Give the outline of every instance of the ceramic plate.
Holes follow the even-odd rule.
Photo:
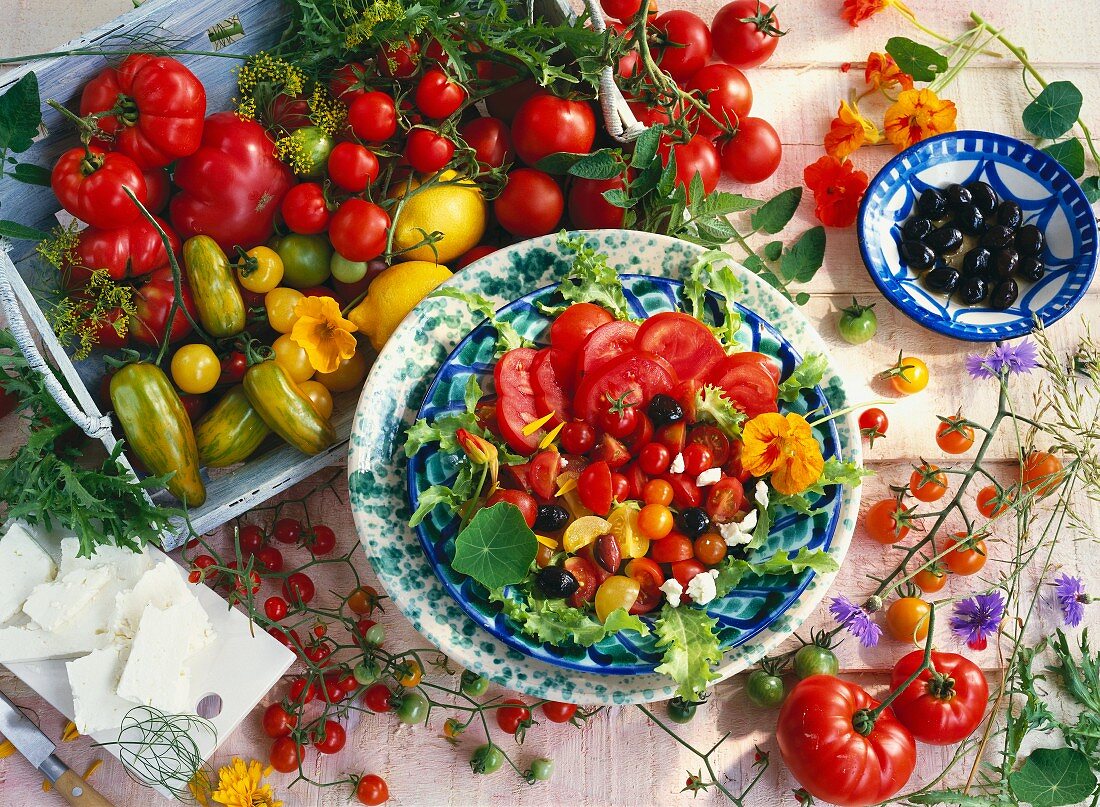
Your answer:
[[[413,478],[409,479],[402,450],[404,432],[423,403],[427,409],[444,410],[472,372],[488,372],[490,330],[459,301],[432,298],[419,305],[400,326],[378,358],[364,389],[354,423],[349,471],[353,510],[359,535],[386,590],[413,625],[459,663],[528,695],[580,703],[625,703],[664,699],[675,693],[671,679],[651,672],[656,659],[645,643],[609,641],[588,652],[565,654],[534,645],[515,633],[440,559],[447,548],[447,519],[438,510],[421,535],[407,526],[410,511],[407,490],[448,475],[448,469],[428,451],[411,463]],[[716,606],[724,645],[729,648],[718,670],[722,678],[746,668],[796,630],[824,595],[833,575],[805,576],[742,590]],[[558,246],[554,235],[499,251],[461,271],[449,284],[495,298],[514,322],[540,338],[546,322],[529,306],[532,299],[569,272],[569,259]],[[673,239],[636,232],[611,230],[586,233],[591,243],[606,254],[623,275],[639,314],[671,309],[678,284],[667,282],[685,277],[702,248]],[[786,373],[804,353],[827,350],[808,322],[791,304],[751,273],[737,267],[746,290],[739,302],[748,314],[742,337],[779,359]],[[825,546],[838,561],[843,558],[852,534],[858,503],[858,491],[837,489],[817,525],[790,518],[771,534],[774,547]],[[859,433],[852,417],[845,417],[821,433],[828,452],[859,461]],[[836,410],[848,405],[841,380],[830,372],[823,381],[820,403]],[[814,405],[812,397],[795,406],[804,409]]]
[[[861,253],[872,279],[890,302],[919,323],[942,334],[969,341],[994,341],[1018,337],[1031,332],[1035,316],[1048,326],[1062,317],[1081,299],[1090,284],[1097,262],[1097,228],[1094,214],[1078,183],[1056,160],[1040,150],[1011,137],[976,131],[960,131],[929,138],[898,154],[873,179],[861,205],[858,232]],[[1002,200],[1014,200],[1024,212],[1024,223],[1036,224],[1046,237],[1043,259],[1048,271],[1036,284],[1019,280],[1020,294],[1014,305],[1002,311],[983,306],[968,307],[925,288],[918,276],[899,260],[900,228],[911,213],[919,194],[930,187],[943,188],[953,183],[964,184],[979,179],[990,184]]]

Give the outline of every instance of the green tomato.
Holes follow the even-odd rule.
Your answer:
[[[380,677],[381,672],[377,663],[372,660],[368,660],[359,664],[354,667],[352,673],[357,683],[362,686],[368,686],[378,681]]]
[[[333,252],[330,262],[331,275],[338,281],[349,284],[358,282],[364,278],[368,270],[368,263],[352,261],[345,258],[337,252]]]
[[[298,289],[309,288],[323,283],[330,277],[330,262],[333,250],[327,236],[323,234],[307,235],[292,233],[282,237],[275,248],[284,264],[283,285]]]
[[[463,693],[470,697],[479,697],[485,694],[489,686],[489,680],[485,677],[467,670],[462,673],[461,680],[461,688]]]
[[[780,705],[784,699],[786,693],[782,679],[762,669],[756,669],[748,677],[745,690],[747,696],[752,703],[763,708],[773,708]]]
[[[553,760],[544,757],[540,757],[532,760],[530,771],[530,776],[533,780],[540,781],[547,781],[553,776],[554,764]]]
[[[502,767],[504,760],[504,754],[495,744],[489,743],[477,747],[471,757],[470,764],[473,771],[478,774],[487,774],[494,773]]]
[[[364,642],[369,645],[376,647],[380,646],[384,643],[385,637],[385,630],[381,624],[375,624],[370,627],[363,635]]]
[[[842,338],[847,342],[854,345],[862,344],[872,339],[877,332],[878,326],[877,317],[873,309],[875,304],[862,305],[853,297],[852,305],[843,309],[838,324],[838,330]]]
[[[428,701],[421,693],[413,691],[402,694],[396,710],[397,717],[400,721],[408,725],[415,725],[424,722],[429,706]]]
[[[822,674],[835,676],[839,670],[839,664],[835,655],[830,649],[813,644],[807,644],[798,650],[794,658],[794,669],[800,680],[814,675]]]
[[[678,724],[685,724],[691,721],[696,714],[697,704],[693,702],[685,700],[679,697],[674,697],[668,703],[667,709],[669,719]]]
[[[293,165],[296,174],[304,178],[318,178],[323,175],[328,158],[334,146],[332,138],[322,129],[316,126],[305,126],[294,132],[291,137],[294,142],[294,154]]]

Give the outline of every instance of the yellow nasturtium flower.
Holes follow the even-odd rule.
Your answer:
[[[756,478],[770,473],[771,484],[780,494],[793,495],[805,491],[820,478],[824,468],[824,462],[820,447],[808,422],[799,414],[764,413],[753,418],[745,424],[743,431],[742,467]]]

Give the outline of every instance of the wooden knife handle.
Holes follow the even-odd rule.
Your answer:
[[[72,807],[113,807],[113,805],[71,769],[67,769],[56,781],[54,786],[61,797]]]

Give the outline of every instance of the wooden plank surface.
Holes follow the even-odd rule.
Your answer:
[[[688,769],[697,770],[697,761],[630,706],[602,712],[582,731],[546,724],[535,729],[515,757],[522,764],[543,753],[557,759],[553,784],[528,787],[511,774],[472,777],[465,759],[476,738],[461,741],[457,750],[440,737],[441,723],[409,730],[386,716],[352,717],[346,751],[311,764],[310,776],[330,780],[351,772],[375,772],[388,779],[393,805],[511,804],[538,807],[567,804],[582,807],[687,803],[688,795],[678,796]],[[856,401],[883,397],[873,374],[889,365],[900,348],[927,359],[933,379],[925,393],[896,401],[888,410],[893,429],[868,453],[868,465],[879,474],[865,484],[864,508],[885,495],[887,484],[901,482],[919,457],[946,462],[932,439],[936,416],[961,408],[978,420],[995,406],[994,389],[968,380],[961,359],[971,347],[923,330],[880,299],[861,264],[852,230],[830,232],[825,266],[808,288],[813,297],[804,309],[829,343]],[[891,10],[852,30],[836,16],[840,0],[802,0],[781,5],[781,21],[790,31],[771,62],[749,74],[755,90],[755,112],[773,122],[785,143],[784,161],[775,178],[745,192],[762,197],[800,182],[803,167],[821,155],[820,141],[839,100],[861,84],[861,60],[895,34],[913,33]],[[1071,78],[1085,92],[1085,117],[1096,122],[1100,113],[1100,73],[1090,44],[1100,37],[1100,5],[1091,0],[1016,0],[1008,11],[998,0],[976,0],[971,5],[995,24],[1007,25],[1048,79]],[[726,730],[732,737],[716,759],[716,768],[736,786],[750,770],[754,743],[773,752],[774,713],[752,708],[741,692],[743,676],[721,685],[684,734],[698,745],[708,745]],[[54,0],[0,0],[0,16],[5,30],[0,55],[40,51],[82,33],[132,6],[128,0],[75,4]],[[990,129],[1020,136],[1019,113],[1028,100],[1014,62],[981,57],[944,93],[959,105],[959,126]],[[883,572],[894,556],[857,531],[849,558],[834,588],[855,597],[873,587],[867,576]],[[868,651],[846,641],[838,651],[844,671],[874,691],[883,691],[899,646],[891,641]],[[872,344],[851,348],[838,340],[835,329],[836,311],[854,295],[867,302],[877,300],[881,332]],[[41,794],[40,778],[21,757],[0,760],[0,804],[54,804],[57,798]],[[166,802],[133,783],[110,757],[92,779],[97,788],[118,805],[158,805]],[[924,23],[955,36],[967,25],[965,7],[945,0],[914,0],[909,5]],[[1056,549],[1056,560],[1069,570],[1087,574],[1092,591],[1100,589],[1094,545],[1065,536]],[[1056,344],[1069,347],[1100,314],[1100,298],[1094,290],[1078,309],[1051,330]],[[748,803],[754,805],[793,804],[793,783],[776,756],[774,765]],[[285,804],[317,807],[347,804],[347,789],[285,789],[290,777],[274,777]],[[259,728],[258,714],[225,743],[215,765],[236,755],[264,757],[267,742]],[[48,734],[58,736],[65,721],[0,668],[0,689],[35,710]],[[334,498],[326,500],[318,516],[335,529],[343,547],[357,541],[347,506]],[[921,746],[914,785],[941,771],[948,751]],[[82,738],[62,746],[61,752],[79,772],[94,758],[107,757]],[[401,615],[389,612],[384,621],[395,646],[421,642]],[[854,162],[871,175],[894,152],[886,145],[859,151]],[[986,574],[996,576],[1008,551],[1005,535],[994,535]],[[1010,480],[1014,469],[1010,443],[996,448],[998,478]],[[661,5],[690,8],[708,20],[722,2],[682,0]],[[1034,630],[1048,632],[1058,623],[1052,606],[1045,598]],[[815,225],[808,198],[790,231]],[[997,674],[995,651],[973,654],[990,674]],[[0,421],[0,440],[18,439],[18,424]],[[880,119],[885,103],[867,100],[863,111]],[[823,606],[805,627],[830,623]],[[702,794],[692,804],[723,804],[714,794]],[[972,588],[963,580],[950,582],[947,595]],[[947,649],[955,645],[942,624],[938,644]],[[347,581],[325,580],[324,587],[339,589]],[[366,561],[359,570],[374,581]],[[1085,510],[1095,524],[1100,512]],[[1088,622],[1098,625],[1094,609]]]

